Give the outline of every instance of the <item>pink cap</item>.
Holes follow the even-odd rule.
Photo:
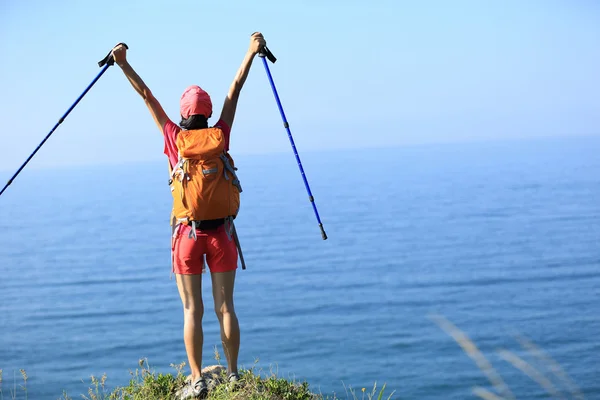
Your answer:
[[[207,92],[206,92],[197,85],[192,85],[185,90],[180,101],[180,111],[182,118],[186,119],[193,115],[204,115],[207,119],[212,115],[212,104],[211,99]]]

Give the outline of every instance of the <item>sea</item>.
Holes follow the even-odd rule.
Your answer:
[[[298,153],[328,239],[323,240],[293,151],[264,155],[234,155],[243,189],[242,204],[236,223],[247,266],[236,274],[235,305],[241,328],[240,368],[310,384],[311,391],[344,399],[360,398],[385,386],[383,399],[475,399],[486,390],[501,397],[504,386],[518,399],[573,398],[600,399],[600,136],[417,145]],[[170,198],[166,161],[112,165],[36,168],[35,157],[0,198],[0,390],[4,399],[57,399],[66,394],[74,399],[88,392],[91,377],[106,374],[107,389],[127,385],[142,358],[157,372],[176,372],[174,366],[185,361],[182,306],[170,268]],[[213,310],[209,275],[202,278],[205,301],[203,366],[224,363],[217,320]],[[15,170],[0,172],[3,183]],[[27,373],[26,386],[20,370]]]

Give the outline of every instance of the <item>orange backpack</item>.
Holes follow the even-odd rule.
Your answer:
[[[178,133],[176,143],[179,153],[179,160],[173,169],[169,164],[171,177],[169,183],[173,197],[172,224],[189,223],[207,220],[226,219],[232,220],[237,216],[240,205],[240,194],[242,190],[236,171],[233,159],[225,149],[225,138],[222,130],[218,128],[207,128],[196,130],[183,130]]]

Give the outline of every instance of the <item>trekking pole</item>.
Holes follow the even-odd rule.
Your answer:
[[[8,181],[0,192],[1,196],[4,192],[17,176],[25,167],[28,163],[53,133],[80,101],[91,88],[99,79],[110,66],[114,65],[114,59],[112,55],[112,50],[105,58],[98,62],[99,67],[104,67],[96,77],[59,120],[52,129],[16,172]],[[123,45],[128,48],[125,43],[118,43]]]
[[[259,52],[259,57],[261,57],[277,103],[283,122],[295,156],[311,203],[320,228],[323,240],[328,239],[322,223],[309,185],[301,162],[287,120],[276,89],[270,70],[268,66],[267,59],[273,63],[276,63],[276,58],[266,46]]]

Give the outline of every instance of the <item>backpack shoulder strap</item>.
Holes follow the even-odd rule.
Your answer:
[[[235,225],[233,225],[233,221],[231,221],[232,233],[234,241],[238,251],[243,271],[244,269],[245,271],[246,267],[246,266],[238,236],[237,232],[235,228]]]
[[[185,158],[181,157],[181,155],[179,155],[179,158],[177,163],[174,168],[171,168],[169,159],[169,170],[171,179],[173,179],[178,169],[181,168],[186,160]]]

